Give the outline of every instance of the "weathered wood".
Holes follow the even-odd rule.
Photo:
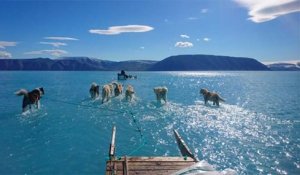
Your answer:
[[[128,170],[126,171],[125,163],[123,162],[121,163],[116,163],[114,168],[112,169],[108,167],[106,170],[112,172],[121,171],[127,172],[127,173],[133,171],[156,170],[178,170],[183,169],[190,166],[194,164],[196,162],[187,162],[184,164],[177,165],[179,164],[168,165],[160,164],[162,165],[148,164],[149,165],[141,164],[134,164],[134,166],[131,162],[127,162],[128,166]]]
[[[149,156],[146,156],[142,157],[127,157],[128,161],[144,161],[142,162],[148,161],[152,161],[156,162],[161,161],[170,161],[168,162],[177,161],[175,162],[180,161],[185,161],[183,162],[190,161],[195,161],[192,158],[188,157],[184,158],[186,157],[167,157],[161,156],[157,157]],[[122,159],[116,160],[117,161],[124,161],[124,158],[120,158]]]
[[[182,155],[182,156],[186,156],[190,157],[196,161],[198,162],[199,161],[195,156],[190,150],[184,141],[176,130],[174,130],[175,139],[176,139],[178,146],[179,149]]]
[[[125,156],[115,160],[115,143],[116,127],[114,126],[112,130],[112,135],[110,147],[109,152],[109,159],[106,163],[106,175],[168,175],[179,171],[185,168],[189,167],[198,161],[198,160],[192,153],[181,137],[175,129],[174,131],[175,137],[179,148],[181,153],[184,157],[129,157]]]
[[[183,166],[183,167],[187,165],[193,164],[196,162],[183,162],[179,163],[175,162],[169,163],[171,162],[160,162],[160,164],[156,164],[156,162],[150,162],[146,163],[142,162],[123,162],[114,162],[114,169],[121,169],[122,167],[126,168],[126,167],[124,167],[127,163],[127,169],[129,171],[131,171],[133,169],[140,169],[142,167],[142,170],[143,169],[152,169],[156,167],[157,166],[162,166],[161,170],[162,169],[174,169],[174,167]],[[107,165],[107,170],[113,170],[110,167],[110,165]],[[143,167],[147,167],[145,168],[143,168]],[[130,169],[129,167],[130,164]]]
[[[115,162],[113,167],[113,169],[114,167],[113,172],[115,175],[118,169],[117,168],[117,164]],[[123,172],[122,171],[122,173],[123,173]]]
[[[110,146],[109,152],[109,156],[110,160],[114,159],[115,157],[115,141],[116,127],[114,126],[112,130],[112,136]]]
[[[131,175],[136,175],[140,174],[147,175],[158,175],[156,174],[164,175],[173,173],[185,168],[186,168],[194,164],[195,162],[192,158],[188,157],[187,158],[181,157],[127,157],[127,156],[121,158],[117,160],[111,160],[107,161],[106,171],[106,175],[110,175],[113,174],[111,167],[110,169],[111,162],[113,162],[115,166],[114,170],[115,170],[114,174]]]
[[[128,170],[128,163],[127,158],[125,155],[124,162],[124,166],[123,164],[124,168],[123,166],[124,170],[124,175],[129,175]]]

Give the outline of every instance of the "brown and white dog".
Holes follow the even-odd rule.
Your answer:
[[[162,98],[166,104],[167,102],[167,94],[168,90],[167,87],[156,87],[153,89],[155,94],[156,94],[156,98],[158,102],[162,102],[161,101]]]
[[[122,94],[123,90],[123,88],[122,84],[116,83],[118,82],[114,82],[112,83],[115,87],[114,88],[114,92],[115,96],[120,96],[118,95]]]
[[[213,105],[215,105],[219,106],[219,102],[221,101],[225,102],[226,101],[219,96],[221,95],[217,95],[219,94],[213,92],[209,92],[208,90],[203,88],[203,89],[200,90],[200,94],[202,94],[203,95],[205,104],[207,104],[208,101],[212,101],[213,103]]]
[[[91,85],[90,90],[89,91],[92,99],[94,99],[98,97],[99,95],[99,85],[97,85],[94,81]]]
[[[127,100],[131,101],[133,97],[134,92],[135,94],[133,87],[130,85],[128,85],[126,90],[125,93],[126,100]]]
[[[110,96],[113,96],[114,90],[114,84],[112,83],[108,83],[110,84],[106,84],[109,86],[110,90]]]
[[[104,85],[102,89],[102,104],[105,102],[109,101],[111,93],[111,89],[109,85]]]
[[[37,88],[29,92],[28,91],[24,89],[21,89],[18,91],[14,93],[19,96],[23,96],[22,109],[24,113],[27,109],[28,106],[30,110],[31,109],[31,105],[35,104],[38,109],[39,109],[40,106],[39,101],[40,100],[42,95],[44,95],[44,91],[43,87],[39,87],[41,88]]]

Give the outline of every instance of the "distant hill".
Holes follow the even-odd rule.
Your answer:
[[[94,58],[84,57],[68,57],[56,59],[43,58],[21,59],[0,59],[0,70],[36,70],[59,71],[92,71],[96,70],[101,71],[118,71],[123,69],[129,71],[189,71],[212,70],[269,70],[269,68],[263,64],[254,59],[250,58],[244,58],[223,56],[203,55],[180,55],[169,57],[161,61],[138,60],[128,61],[122,61],[118,62],[106,60],[102,60]]]
[[[172,56],[165,59],[153,65],[149,70],[154,71],[184,71],[213,70],[269,70],[269,68],[263,64],[254,59],[250,58],[236,57],[223,56],[205,55],[180,55],[176,56]]]
[[[299,62],[289,63],[282,62],[274,63],[266,64],[266,65],[270,70],[275,71],[300,71],[300,60]]]
[[[118,62],[110,67],[108,68],[111,70],[119,70],[136,71],[147,71],[153,64],[157,63],[157,61],[143,60],[136,60],[134,61],[124,61]]]
[[[122,69],[130,71],[140,71],[147,70],[157,61],[145,61],[141,60],[133,61],[125,61],[117,62],[86,57],[67,57],[63,58],[55,59],[44,58],[22,59],[0,59],[0,70],[40,70],[63,71],[81,71],[96,70],[101,71],[118,70],[118,71]]]

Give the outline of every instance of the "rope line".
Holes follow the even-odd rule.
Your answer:
[[[73,102],[67,101],[54,99],[52,98],[46,97],[45,99],[49,100],[50,101],[56,102],[63,103],[75,106],[78,106],[90,108],[101,109],[112,112],[123,113],[127,111],[123,111],[111,109],[97,106],[92,105],[82,104],[82,102],[87,101],[85,100],[87,99],[81,100],[83,101],[80,103]]]
[[[133,150],[128,154],[129,156],[141,149],[147,142],[146,141],[142,132],[142,129],[140,123],[137,122],[137,120],[132,112],[130,112],[132,120],[134,123],[137,129],[135,129],[139,132],[141,141],[141,145],[136,148]]]
[[[67,101],[54,99],[52,98],[46,97],[45,99],[49,100],[50,101],[62,103],[75,106],[79,106],[89,108],[101,109],[112,112],[115,112],[115,114],[110,114],[112,115],[123,114],[128,114],[132,117],[128,119],[130,120],[131,119],[134,124],[135,128],[136,126],[136,131],[139,132],[140,138],[140,143],[141,143],[138,147],[134,149],[128,154],[129,156],[132,155],[139,150],[144,146],[147,144],[147,143],[144,137],[142,130],[141,125],[136,118],[133,112],[132,111],[128,111],[124,110],[123,111],[106,108],[97,106],[97,107],[92,105],[82,104],[82,102],[87,100],[88,98],[83,100],[79,103]],[[121,157],[116,156],[116,158],[121,159]],[[109,160],[108,156],[106,159],[107,160]],[[110,116],[111,115],[106,115],[106,116]]]

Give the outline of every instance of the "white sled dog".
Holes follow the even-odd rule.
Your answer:
[[[165,103],[167,103],[167,94],[168,90],[167,87],[163,86],[165,87],[156,87],[153,89],[156,96],[157,101],[160,102],[162,101],[160,100],[164,100]]]

